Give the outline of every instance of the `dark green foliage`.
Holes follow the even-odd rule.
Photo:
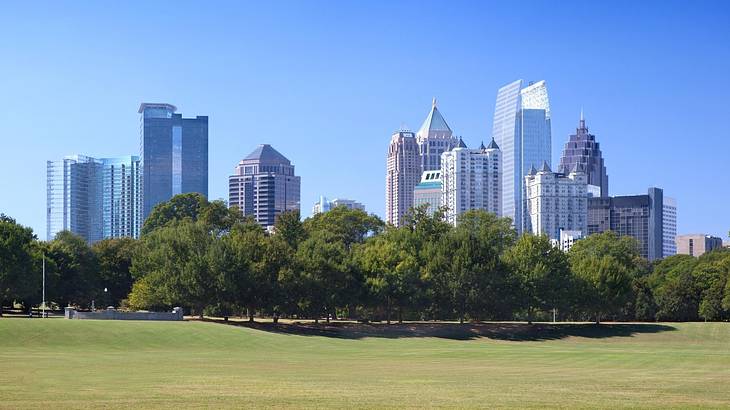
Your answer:
[[[243,217],[237,208],[228,208],[223,201],[218,200],[210,202],[202,195],[198,193],[187,193],[177,195],[165,202],[156,205],[145,221],[141,231],[142,235],[149,234],[154,230],[176,222],[187,221],[195,222],[199,220],[206,226],[213,230],[224,231],[229,229],[235,224],[242,221]]]
[[[97,242],[92,246],[92,250],[97,259],[99,269],[98,273],[99,281],[99,286],[108,290],[100,295],[101,299],[98,305],[109,306],[107,305],[119,306],[122,300],[125,299],[130,292],[134,281],[130,270],[133,256],[137,242],[130,238],[121,238],[117,239],[108,239]]]

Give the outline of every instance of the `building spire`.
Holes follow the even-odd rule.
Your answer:
[[[580,129],[586,129],[585,124],[584,114],[583,107],[581,107],[580,115],[579,128]]]
[[[432,108],[436,108],[437,104],[437,100],[435,96],[434,96],[432,100]]]

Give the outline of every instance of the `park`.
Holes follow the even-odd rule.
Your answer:
[[[112,407],[156,408],[260,408],[264,407],[331,408],[515,407],[524,408],[566,407],[579,408],[714,408],[730,406],[730,323],[625,323],[583,324],[465,323],[427,322],[396,325],[344,323],[319,324],[224,322],[210,319],[173,322],[117,321],[8,318],[0,320],[2,347],[0,351],[0,408],[89,408]]]

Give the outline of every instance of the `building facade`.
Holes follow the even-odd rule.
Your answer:
[[[449,151],[457,145],[458,139],[453,136],[453,133],[438,109],[435,97],[432,102],[432,108],[416,135],[416,139],[419,151],[421,171],[440,170],[441,166],[441,157],[442,153]]]
[[[236,207],[245,215],[250,215],[262,226],[268,229],[274,226],[277,216],[283,212],[300,210],[300,177],[295,175],[295,169],[289,160],[268,144],[261,144],[235,167],[234,175],[229,176],[229,207]]]
[[[493,139],[487,148],[482,145],[479,149],[468,149],[460,139],[457,147],[442,154],[441,163],[442,196],[441,205],[446,207],[446,220],[455,225],[460,214],[471,209],[482,209],[501,216],[501,151]]]
[[[426,211],[430,214],[432,214],[442,206],[442,190],[441,169],[438,170],[424,171],[419,182],[414,189],[414,207],[426,205]]]
[[[647,195],[624,196],[588,198],[588,235],[609,230],[616,232],[619,236],[630,236],[637,239],[641,256],[651,261],[662,258],[664,250],[663,241],[664,237],[663,220],[664,211],[663,200],[663,190],[659,188],[650,188]]]
[[[544,234],[553,240],[560,240],[561,231],[576,231],[584,234],[588,231],[587,224],[588,203],[587,188],[587,177],[577,163],[571,172],[567,174],[553,172],[545,161],[539,171],[532,168],[525,177],[526,203],[526,216],[523,232],[531,232],[536,235]]]
[[[131,156],[99,159],[81,155],[72,155],[58,161],[47,161],[47,240],[52,240],[58,232],[67,230],[82,237],[90,244],[102,239],[126,237],[138,238],[142,222],[141,215],[141,177],[139,156]]]
[[[312,211],[312,216],[325,212],[338,207],[343,206],[349,209],[353,209],[365,211],[364,205],[354,200],[337,198],[330,201],[324,196],[320,196],[319,201],[314,204]]]
[[[668,257],[676,254],[677,252],[676,242],[677,232],[677,203],[675,198],[665,196],[663,199],[663,257]]]
[[[401,130],[392,135],[388,150],[386,180],[386,203],[385,210],[386,222],[397,226],[401,226],[407,213],[414,203],[413,192],[421,174],[421,160],[415,134],[406,130]]]
[[[577,241],[583,238],[584,231],[560,230],[559,239],[551,239],[551,243],[556,247],[560,249],[565,252],[568,252]]]
[[[723,242],[721,238],[703,234],[689,234],[685,235],[680,235],[676,237],[676,244],[677,254],[683,254],[698,257],[707,252],[724,247],[723,246]]]
[[[532,167],[540,167],[543,162],[551,165],[551,116],[546,84],[544,80],[524,86],[523,80],[518,80],[499,89],[497,94],[492,135],[502,152],[502,215],[511,218],[517,231],[521,233],[525,216],[524,178]]]
[[[583,113],[581,110],[579,125],[575,134],[569,136],[569,140],[566,142],[561,156],[559,170],[565,173],[570,172],[577,164],[586,172],[588,185],[597,186],[600,190],[600,196],[605,197],[609,196],[608,183],[608,176],[599,143],[596,140],[595,135],[589,133],[585,123]]]
[[[175,113],[176,107],[170,104],[142,103],[139,108],[140,118],[140,147],[143,183],[142,199],[143,207],[143,218],[147,217],[156,204],[168,200],[177,194],[195,192],[208,196],[208,117],[183,118],[181,114]]]

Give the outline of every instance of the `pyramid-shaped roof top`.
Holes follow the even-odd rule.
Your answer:
[[[496,143],[494,138],[493,137],[490,143],[487,147],[487,149],[500,149],[498,145]]]
[[[542,165],[539,171],[540,172],[552,172],[552,171],[546,161],[543,161]]]
[[[281,163],[290,164],[290,161],[284,156],[268,144],[260,144],[256,149],[243,159],[245,161],[250,161],[255,160],[260,162],[275,163]]]
[[[436,99],[434,97],[432,104],[432,108],[427,117],[418,132],[418,135],[426,137],[430,131],[432,131],[448,133],[452,133],[452,131],[441,114],[437,107],[436,103]]]

